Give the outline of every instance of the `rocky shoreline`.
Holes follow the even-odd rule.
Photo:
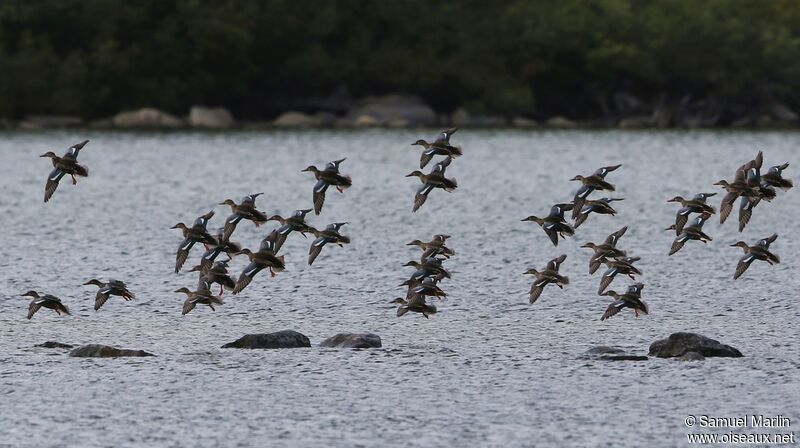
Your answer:
[[[768,102],[750,108],[711,99],[694,100],[688,97],[673,102],[659,101],[651,105],[630,94],[623,93],[613,95],[604,115],[596,118],[576,120],[561,116],[541,118],[476,114],[461,108],[450,114],[438,114],[419,97],[406,95],[390,95],[364,98],[355,102],[341,114],[319,109],[312,113],[288,109],[270,121],[237,121],[230,111],[221,107],[192,106],[186,116],[178,116],[153,108],[144,108],[120,112],[114,116],[95,120],[88,120],[75,116],[51,115],[30,115],[17,122],[0,119],[0,129],[40,130],[68,128],[174,130],[201,129],[210,130],[241,129],[388,128],[394,129],[451,126],[466,128],[578,129],[582,128],[655,129],[735,128],[754,129],[791,129],[800,127],[799,115],[781,102]]]

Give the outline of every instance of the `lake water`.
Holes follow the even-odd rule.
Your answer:
[[[686,446],[687,415],[727,417],[755,414],[790,416],[795,432],[800,425],[798,265],[800,201],[796,188],[757,208],[743,235],[736,232],[736,213],[721,227],[716,216],[704,228],[715,240],[707,245],[692,241],[673,257],[666,256],[674,235],[662,229],[673,222],[677,205],[664,202],[673,196],[721,190],[713,185],[763,149],[767,166],[791,161],[786,177],[800,179],[800,134],[773,132],[459,131],[451,140],[465,149],[446,171],[460,183],[456,192],[434,191],[419,213],[410,212],[419,180],[403,176],[418,168],[419,150],[410,142],[435,135],[435,131],[340,131],[197,133],[112,133],[93,131],[0,134],[0,177],[3,238],[0,327],[0,446],[176,446]],[[273,279],[263,273],[239,296],[224,295],[225,303],[214,312],[203,306],[181,317],[182,296],[173,290],[197,285],[194,273],[172,273],[181,233],[168,227],[216,209],[210,229],[221,226],[230,209],[215,204],[259,191],[258,207],[270,214],[311,207],[312,175],[300,169],[347,156],[340,170],[353,177],[353,187],[342,194],[330,191],[322,215],[308,218],[315,226],[349,220],[342,232],[352,237],[351,245],[326,247],[311,269],[306,264],[310,240],[293,233],[282,249],[288,268]],[[596,295],[600,273],[589,276],[587,241],[597,242],[625,224],[631,227],[619,245],[638,257],[651,314],[637,319],[627,310],[603,323],[599,319],[610,300]],[[454,275],[441,285],[449,295],[429,321],[412,312],[399,319],[389,301],[405,292],[397,287],[413,270],[400,265],[420,255],[405,242],[447,232],[457,255],[444,264]],[[616,162],[624,165],[606,178],[617,186],[617,217],[594,215],[571,237],[554,248],[537,224],[519,221],[529,214],[545,215],[553,203],[569,201],[578,184],[568,179]],[[591,346],[614,345],[634,354],[646,354],[649,344],[676,331],[695,331],[739,348],[746,357],[691,363],[653,358],[642,362],[614,362],[579,359]],[[92,175],[74,187],[65,179],[49,204],[41,202],[50,161],[36,157],[50,149],[58,153],[86,137],[92,140],[79,156]],[[220,349],[245,333],[297,330],[310,337],[313,349],[253,350]],[[64,350],[33,347],[49,339],[72,344],[100,343],[154,352],[155,358],[83,359],[67,357]],[[781,236],[771,247],[783,260],[773,268],[757,261],[739,281],[731,279],[742,250],[728,246],[741,238],[751,243],[775,232]],[[572,282],[562,291],[550,285],[533,306],[526,301],[531,278],[521,273],[563,253],[569,257],[560,269]],[[91,277],[124,279],[138,298],[130,303],[114,297],[98,312],[92,311],[96,287],[80,286]],[[337,332],[375,332],[383,338],[383,348],[368,350],[321,349],[315,345]],[[18,295],[30,289],[56,294],[71,308],[73,316],[59,317],[45,308],[27,322],[28,300]],[[253,248],[275,223],[259,228],[243,221],[232,238]],[[236,276],[247,262],[241,256],[230,264]],[[619,291],[630,282],[620,277],[610,287]],[[200,257],[195,248],[186,267]]]

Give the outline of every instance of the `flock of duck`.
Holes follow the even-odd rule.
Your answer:
[[[593,191],[615,191],[615,186],[605,179],[608,174],[618,169],[622,165],[614,165],[599,168],[589,176],[578,175],[571,179],[581,183],[571,202],[554,204],[546,217],[542,218],[532,215],[522,220],[535,222],[543,229],[554,245],[558,246],[559,238],[575,235],[575,229],[585,222],[591,213],[615,215],[616,211],[611,204],[624,198],[614,198],[588,199]],[[776,188],[786,191],[793,187],[793,182],[783,177],[782,172],[788,167],[789,163],[773,166],[762,175],[763,152],[759,152],[755,158],[737,169],[732,182],[721,180],[714,184],[721,186],[727,191],[720,204],[720,223],[724,223],[730,214],[737,199],[740,199],[739,214],[739,232],[743,231],[751,219],[754,208],[763,200],[770,202],[777,196]],[[618,274],[626,275],[636,282],[636,275],[642,275],[641,271],[633,264],[641,258],[629,256],[627,252],[618,248],[617,244],[627,230],[626,226],[608,236],[602,244],[587,243],[582,246],[594,251],[589,261],[589,273],[594,274],[603,263],[607,268],[601,277],[598,294],[614,298],[603,313],[600,320],[605,320],[615,315],[625,308],[631,308],[637,318],[639,313],[648,314],[648,306],[640,297],[645,284],[639,282],[633,283],[622,294],[607,289]],[[667,255],[676,254],[690,239],[706,243],[713,239],[702,230],[703,224],[717,211],[706,202],[714,193],[699,193],[689,200],[677,196],[667,201],[681,204],[674,223],[665,229],[677,234]],[[529,293],[529,303],[534,303],[541,295],[546,285],[553,284],[562,289],[569,283],[569,277],[559,274],[559,268],[568,256],[562,255],[549,261],[542,271],[532,268],[524,272],[535,277]],[[773,265],[779,263],[779,258],[768,249],[778,237],[777,233],[757,241],[752,246],[741,240],[730,246],[743,248],[744,254],[739,260],[733,278],[738,279],[754,261],[761,260]],[[572,211],[573,224],[568,223],[564,216],[567,211]],[[692,214],[696,215],[691,224],[686,225]]]
[[[208,231],[208,224],[215,214],[213,210],[195,219],[191,227],[181,222],[171,228],[181,230],[183,238],[176,253],[175,273],[179,273],[190,255],[191,249],[200,243],[205,249],[197,264],[188,271],[198,273],[198,284],[195,290],[183,287],[174,292],[187,295],[181,311],[185,316],[199,304],[212,308],[223,303],[222,296],[227,288],[235,295],[241,293],[261,270],[268,270],[273,277],[285,269],[284,256],[278,253],[291,232],[315,235],[309,249],[308,264],[312,265],[326,245],[342,246],[350,242],[349,237],[339,232],[347,222],[333,222],[321,231],[306,223],[306,215],[313,210],[316,215],[321,215],[327,190],[332,186],[341,193],[352,185],[351,177],[340,173],[340,166],[346,159],[330,161],[322,170],[312,165],[301,171],[314,173],[316,181],[312,193],[313,208],[295,210],[287,219],[279,215],[268,216],[256,208],[257,193],[246,196],[237,203],[229,198],[218,204],[230,206],[231,213],[213,236]],[[632,309],[635,316],[648,313],[648,306],[640,297],[645,284],[636,281],[636,276],[643,274],[634,264],[641,259],[618,247],[618,242],[628,230],[626,226],[609,235],[600,245],[590,242],[580,246],[594,251],[589,260],[589,275],[605,265],[597,293],[614,299],[603,312],[600,320],[606,320],[626,308]],[[599,168],[588,176],[578,175],[570,179],[581,183],[571,202],[553,204],[548,215],[542,218],[532,215],[522,219],[538,224],[556,247],[562,238],[570,237],[593,214],[616,215],[612,203],[624,199],[609,197],[593,199],[589,197],[595,191],[615,192],[615,186],[606,180],[606,176],[623,166],[619,164]],[[441,299],[448,297],[438,284],[452,276],[442,263],[456,253],[446,245],[449,235],[437,234],[429,241],[414,240],[407,244],[423,250],[419,261],[412,260],[402,266],[415,267],[414,273],[399,286],[406,287],[406,296],[390,302],[398,305],[397,317],[414,311],[427,318],[438,310],[426,301],[429,296]],[[770,202],[777,197],[777,189],[788,191],[794,183],[781,175],[789,163],[773,166],[762,174],[763,153],[759,152],[757,156],[737,169],[733,181],[720,180],[717,184],[727,191],[720,204],[720,223],[724,223],[739,198],[739,232],[743,231],[751,219],[754,208],[763,201]],[[463,154],[461,147],[450,144],[450,138],[458,129],[448,129],[441,132],[432,143],[420,139],[411,145],[423,146],[419,169],[423,169],[437,156],[444,156],[427,175],[417,169],[405,177],[418,177],[423,185],[417,190],[412,211],[416,212],[435,188],[451,192],[457,188],[457,181],[444,175],[453,159]],[[674,223],[665,229],[676,234],[669,252],[670,256],[678,252],[689,241],[711,242],[712,238],[703,231],[703,225],[716,211],[707,201],[714,193],[698,193],[690,200],[678,195],[666,202],[680,204]],[[88,169],[78,163],[78,156],[89,140],[85,140],[70,147],[61,158],[50,151],[39,157],[50,158],[53,166],[45,185],[44,202],[50,201],[62,177],[70,175],[73,186],[77,184],[76,177],[88,177]],[[561,288],[569,284],[569,278],[558,271],[568,256],[562,255],[549,261],[541,271],[531,267],[524,273],[534,277],[529,294],[529,303],[535,303],[549,283]],[[737,263],[733,279],[741,277],[754,261],[761,260],[773,265],[779,263],[779,257],[768,249],[779,236],[775,233],[750,245],[741,240],[731,245],[745,251]],[[257,228],[271,220],[280,223],[261,240],[256,252],[230,240],[242,220],[251,221]],[[135,298],[123,281],[92,279],[83,284],[97,286],[94,310],[99,310],[112,295],[127,301]],[[58,315],[70,313],[58,297],[31,290],[22,295],[32,299],[28,310],[28,320],[41,308],[53,309]],[[235,281],[228,272],[228,264],[235,256],[245,255],[250,261]],[[622,294],[607,289],[618,275],[627,276],[634,281]],[[213,285],[219,285],[219,295],[212,292]],[[572,225],[564,216],[571,211]],[[227,260],[217,260],[224,253]]]

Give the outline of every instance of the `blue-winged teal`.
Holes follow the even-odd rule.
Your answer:
[[[227,288],[231,290],[235,288],[236,283],[228,273],[227,267],[228,263],[227,261],[217,261],[210,265],[199,265],[195,266],[187,272],[199,272],[199,280],[205,282],[210,286],[216,283],[220,286],[219,296],[222,296],[224,292],[223,288]]]
[[[261,243],[258,252],[253,253],[250,249],[243,249],[240,253],[248,256],[250,262],[241,273],[232,294],[237,294],[250,284],[255,275],[263,269],[269,269],[271,276],[274,277],[276,273],[285,270],[285,265],[284,256],[277,256],[274,250],[274,244],[277,237],[277,231],[273,230]]]
[[[647,305],[641,298],[641,292],[644,287],[642,283],[637,283],[629,287],[625,294],[619,294],[612,290],[608,291],[601,295],[611,296],[615,299],[606,309],[600,320],[603,321],[617,314],[624,308],[631,308],[634,312],[635,317],[638,317],[640,312],[647,315],[649,312]]]
[[[96,279],[92,279],[83,284],[86,285],[96,285],[99,289],[96,294],[94,309],[96,311],[100,309],[112,295],[121,297],[126,301],[134,299],[135,295],[129,291],[126,285],[123,281],[110,279],[107,283]]]
[[[345,189],[349,188],[352,184],[351,177],[339,174],[339,166],[346,158],[336,160],[329,162],[324,170],[320,170],[312,165],[300,171],[305,172],[312,172],[315,176],[317,182],[314,187],[312,197],[314,206],[314,210],[317,215],[320,215],[325,199],[325,194],[329,186],[334,186],[341,193]]]
[[[429,193],[435,188],[440,188],[448,192],[451,192],[458,187],[456,178],[449,178],[445,177],[446,168],[453,159],[449,156],[436,164],[430,173],[426,174],[416,170],[405,176],[408,177],[418,177],[423,185],[417,192],[415,196],[414,205],[411,211],[416,212],[425,202]]]
[[[743,249],[744,254],[740,259],[737,265],[733,279],[738,279],[749,267],[753,261],[758,260],[765,261],[771,265],[781,263],[778,256],[769,251],[769,245],[779,237],[776,233],[771,236],[760,240],[758,240],[754,246],[749,246],[745,241],[739,241],[731,245],[733,247],[739,247]]]
[[[782,178],[782,171],[786,169],[789,165],[789,163],[784,163],[784,164],[771,167],[766,173],[761,176],[762,183],[772,187],[779,188],[786,191],[793,187],[793,183],[791,179]]]
[[[616,210],[611,206],[611,202],[624,200],[624,198],[603,198],[596,200],[586,199],[583,204],[584,204],[581,209],[575,220],[574,228],[577,229],[588,217],[590,213],[605,214],[614,216],[616,214]]]
[[[69,147],[63,157],[59,157],[54,153],[51,150],[39,157],[49,157],[54,168],[48,176],[45,188],[44,202],[48,202],[56,190],[61,179],[66,175],[70,175],[72,179],[72,184],[76,186],[77,182],[75,176],[88,177],[88,168],[77,163],[77,158],[80,151],[89,141],[89,139]]]
[[[214,215],[214,211],[211,211],[197,218],[191,228],[187,227],[184,223],[181,222],[171,227],[171,229],[179,229],[182,231],[184,238],[177,251],[176,258],[175,273],[178,273],[188,257],[190,249],[198,242],[208,245],[213,245],[217,244],[217,240],[208,233],[206,229],[209,220]]]
[[[555,246],[558,246],[558,238],[559,234],[563,238],[574,235],[574,228],[564,220],[564,213],[572,209],[573,204],[555,204],[547,217],[541,218],[531,215],[521,220],[524,221],[532,221],[540,225]]]
[[[711,197],[717,194],[715,193],[699,193],[690,200],[685,199],[681,196],[676,196],[666,202],[672,202],[681,203],[681,208],[677,211],[674,229],[677,235],[680,233],[688,220],[689,215],[692,213],[704,213],[706,212],[712,214],[716,213],[715,209],[706,203],[706,200]],[[668,229],[672,230],[672,226]]]
[[[587,176],[577,175],[570,179],[572,181],[581,181],[581,185],[574,196],[573,202],[574,206],[572,215],[572,219],[576,219],[582,208],[584,202],[593,191],[598,190],[615,191],[615,187],[610,183],[605,180],[605,176],[610,172],[614,171],[623,165],[618,165],[608,166],[599,168],[591,175]]]
[[[705,243],[712,241],[712,238],[703,232],[702,228],[705,222],[711,217],[710,213],[705,212],[695,218],[694,222],[690,225],[684,227],[673,242],[670,251],[668,255],[671,255],[679,251],[688,240],[696,240]]]
[[[256,198],[264,193],[257,193],[246,196],[242,199],[240,204],[236,204],[232,199],[227,199],[218,205],[229,205],[233,213],[226,219],[224,228],[223,239],[225,240],[229,239],[235,229],[237,224],[243,219],[250,220],[258,227],[267,221],[267,216],[262,212],[256,209],[255,204]]]
[[[331,243],[339,245],[341,247],[345,244],[350,243],[350,237],[340,234],[339,231],[347,222],[331,223],[323,231],[313,230],[316,238],[312,243],[309,250],[308,264],[311,265],[321,252],[322,248],[327,244]]]
[[[398,298],[389,303],[399,304],[397,311],[397,316],[400,317],[410,311],[422,314],[426,319],[437,312],[437,309],[434,305],[426,303],[426,296],[419,294],[413,294],[406,299]]]
[[[63,314],[70,315],[68,308],[61,301],[58,297],[48,294],[41,295],[35,291],[31,290],[21,295],[24,297],[32,297],[27,316],[27,319],[31,319],[36,312],[42,307],[54,310],[59,315]]]
[[[632,264],[640,260],[640,257],[625,257],[619,257],[611,259],[605,259],[604,262],[607,266],[607,270],[603,274],[601,278],[598,294],[602,295],[605,290],[613,281],[617,274],[628,275],[630,278],[635,280],[635,275],[642,275],[641,271]]]
[[[222,305],[223,303],[222,299],[216,296],[211,292],[207,283],[200,280],[197,291],[192,291],[185,287],[183,287],[175,291],[177,293],[183,293],[187,295],[182,308],[182,315],[185,315],[194,309],[197,304],[203,304],[215,311],[214,305]]]
[[[540,272],[533,268],[527,270],[524,274],[533,275],[535,280],[530,289],[529,294],[529,303],[532,304],[537,300],[543,291],[544,287],[548,284],[554,284],[561,289],[570,282],[568,277],[559,274],[559,268],[566,258],[566,255],[562,255],[549,261],[545,269]]]
[[[313,209],[302,209],[300,210],[295,210],[292,216],[285,218],[279,215],[274,215],[267,219],[281,222],[281,226],[277,229],[278,235],[275,242],[275,251],[277,252],[282,246],[291,232],[295,231],[301,233],[305,238],[307,233],[314,233],[315,228],[309,225],[305,221],[305,216]]]

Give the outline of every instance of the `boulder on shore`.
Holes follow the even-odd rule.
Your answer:
[[[272,125],[278,127],[304,128],[317,126],[321,124],[319,119],[310,115],[301,112],[293,111],[289,111],[283,113],[272,121]]]
[[[545,122],[547,126],[551,127],[556,128],[568,129],[577,127],[577,124],[573,121],[566,118],[562,116],[556,116],[549,119]]]
[[[256,334],[249,334],[242,337],[233,342],[223,345],[222,348],[268,349],[291,348],[311,347],[309,338],[298,332],[291,330],[284,330],[280,332]]]
[[[19,124],[20,129],[30,130],[47,129],[71,127],[79,126],[83,124],[83,120],[81,117],[65,115],[28,115]]]
[[[320,347],[342,348],[378,348],[382,347],[382,344],[380,336],[370,333],[365,333],[361,334],[355,333],[339,333],[327,339],[320,343]]]
[[[357,127],[359,120],[364,121],[359,117],[371,117],[380,125],[385,125],[391,123],[399,123],[402,119],[410,126],[431,126],[436,125],[437,118],[434,110],[423,101],[420,97],[404,95],[387,95],[376,97],[367,97],[357,102],[347,115]]]
[[[48,341],[41,344],[37,344],[36,347],[51,348],[59,348],[66,349],[73,348],[74,346],[70,344],[61,343],[56,341]]]
[[[225,108],[219,107],[215,108],[211,108],[199,106],[193,106],[190,110],[188,121],[190,126],[198,128],[219,129],[229,128],[235,126],[235,121],[230,111]]]
[[[97,357],[101,358],[116,357],[143,357],[156,356],[152,354],[141,350],[118,349],[120,348],[97,344],[89,344],[74,349],[70,351],[69,356],[74,357]]]
[[[154,108],[143,108],[137,110],[121,112],[114,116],[112,120],[114,126],[120,128],[175,128],[183,126],[183,121],[167,113]]]
[[[695,352],[705,357],[742,357],[743,355],[739,350],[728,345],[722,344],[718,341],[695,333],[678,332],[672,334],[666,339],[656,341],[650,345],[649,351],[649,355],[663,358],[674,357],[680,357],[690,352]]]

